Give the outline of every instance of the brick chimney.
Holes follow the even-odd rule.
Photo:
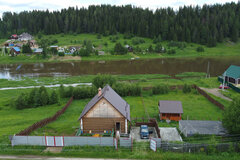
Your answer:
[[[98,96],[101,96],[102,92],[100,87],[98,90]]]

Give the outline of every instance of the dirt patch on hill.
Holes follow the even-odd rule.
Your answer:
[[[75,60],[79,60],[80,62],[81,58],[82,57],[76,56],[62,56],[64,57],[57,56],[53,56],[48,60],[51,61],[64,61]]]

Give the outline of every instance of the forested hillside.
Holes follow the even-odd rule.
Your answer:
[[[0,22],[0,37],[6,37],[14,33],[28,32],[32,34],[37,34],[40,32],[45,34],[68,33],[99,33],[105,35],[112,34],[119,32],[129,36],[133,35],[145,37],[155,38],[163,40],[168,40],[192,42],[196,43],[205,44],[209,46],[215,46],[217,42],[222,42],[224,38],[230,38],[231,41],[236,42],[239,36],[240,27],[239,23],[240,19],[240,3],[227,3],[223,5],[218,4],[214,5],[204,5],[203,7],[195,6],[197,7],[188,6],[180,8],[176,11],[171,8],[162,8],[155,11],[134,7],[130,5],[122,6],[100,5],[102,6],[90,6],[87,8],[70,8],[52,12],[46,11],[35,11],[17,13],[5,12]]]

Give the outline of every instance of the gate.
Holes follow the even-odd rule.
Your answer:
[[[64,137],[60,136],[45,136],[46,146],[56,146],[56,147],[60,146],[64,146]]]

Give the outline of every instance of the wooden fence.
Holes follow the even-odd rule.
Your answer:
[[[55,121],[59,116],[63,114],[68,107],[69,107],[73,100],[73,97],[71,97],[65,106],[60,110],[55,113],[56,114],[52,116],[44,119],[35,123],[29,127],[21,131],[17,134],[15,135],[28,135],[33,131],[46,125],[51,122]]]
[[[198,87],[199,86],[193,85],[194,88],[201,94],[205,97],[212,103],[219,107],[221,110],[224,110],[224,105],[214,99],[210,96],[203,90]]]

